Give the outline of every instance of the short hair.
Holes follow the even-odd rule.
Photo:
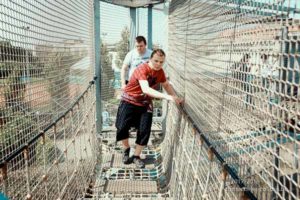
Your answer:
[[[135,38],[136,42],[141,43],[139,42],[144,42],[145,45],[147,45],[147,44],[146,40],[144,36],[138,36]]]
[[[150,58],[154,58],[153,57],[156,53],[157,55],[165,57],[166,56],[165,52],[161,49],[157,49],[153,50],[153,51]]]

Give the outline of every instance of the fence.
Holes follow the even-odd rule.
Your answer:
[[[153,27],[153,41],[158,41],[163,48],[167,41],[159,39],[160,30],[168,31],[167,70],[171,81],[178,94],[185,98],[184,110],[173,105],[169,108],[164,139],[161,148],[163,166],[171,196],[176,199],[296,199],[300,197],[299,150],[299,48],[299,1],[274,1],[224,0],[215,1],[193,0],[172,0],[169,5],[169,18],[162,20],[162,24],[169,23],[168,28],[162,25]],[[98,150],[95,132],[95,113],[94,60],[96,56],[93,50],[94,44],[93,1],[72,0],[72,3],[57,1],[38,2],[34,1],[15,1],[3,0],[0,5],[0,39],[1,55],[0,84],[1,190],[12,199],[27,198],[67,198],[72,199],[83,196],[89,184],[93,182],[92,177]],[[129,43],[126,37],[117,44],[116,37],[118,30],[114,29],[113,39],[109,40],[109,31],[101,33],[102,41],[102,94],[103,116],[115,114],[118,103],[118,85],[116,81],[119,74],[112,70],[110,66],[120,67],[123,57],[113,50],[124,48],[128,52]],[[139,30],[146,21],[146,10],[140,9]],[[148,33],[147,26],[137,33]],[[129,28],[122,34],[129,38]],[[128,11],[124,10],[119,13],[124,17]],[[156,9],[167,10],[168,6]],[[110,120],[108,126],[114,125]],[[124,24],[130,21],[126,19]]]
[[[182,185],[173,186],[174,196],[189,197],[191,189],[190,185],[202,183],[209,177],[211,182],[196,191],[210,199],[217,199],[218,189],[222,187],[222,179],[218,178],[222,170],[222,159],[229,168],[224,171],[228,173],[235,172],[226,179],[226,199],[237,199],[236,193],[231,192],[240,184],[244,185],[257,199],[299,199],[299,138],[299,61],[299,1],[250,1],[246,0],[236,1],[229,0],[215,1],[173,0],[170,5],[169,16],[169,48],[168,62],[170,79],[179,94],[185,98],[185,107],[186,111],[203,136],[210,142],[211,146],[199,145],[193,144],[194,138],[191,134],[188,122],[183,123],[184,130],[176,134],[184,134],[178,139],[180,145],[172,155],[176,157],[173,162],[175,182],[182,181]],[[220,157],[210,161],[208,149],[216,151]],[[184,166],[185,172],[182,172],[182,157],[188,158],[189,163],[188,167]],[[200,156],[195,149],[203,148]],[[231,181],[236,174],[240,178],[235,181]],[[181,119],[173,117],[178,125]],[[193,160],[197,158],[201,159],[200,164]],[[188,176],[197,176],[194,179]]]
[[[72,199],[83,196],[91,180],[97,157],[97,146],[95,128],[95,110],[94,61],[93,40],[94,24],[93,1],[84,1],[75,0],[71,3],[62,1],[15,1],[3,0],[0,4],[0,46],[1,50],[0,85],[0,111],[1,117],[0,130],[1,180],[0,184],[1,190],[11,199],[55,199],[59,198]]]

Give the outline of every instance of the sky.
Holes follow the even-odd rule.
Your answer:
[[[130,20],[129,9],[124,7],[118,6],[111,4],[103,2],[100,2],[100,27],[101,37],[105,42],[110,43],[110,44],[115,43],[120,40],[121,33],[123,29],[127,26],[129,29],[130,25]]]
[[[109,3],[101,2],[100,5],[100,23],[101,35],[102,39],[108,43],[113,44],[121,39],[121,33],[126,25],[130,29],[130,17],[129,8],[124,7],[110,4]],[[154,9],[153,12],[153,31],[152,29],[153,37],[153,44],[159,44],[163,46],[166,41],[167,35],[167,28],[168,24],[167,23],[168,17],[163,11]],[[147,25],[148,25],[148,8],[138,8],[137,11],[137,29],[138,35],[143,35],[147,40],[148,29]],[[164,5],[154,6],[160,9],[162,9]]]

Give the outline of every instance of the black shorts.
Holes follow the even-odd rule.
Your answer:
[[[136,127],[137,131],[137,133],[136,144],[144,146],[148,143],[150,137],[152,121],[152,112],[147,112],[148,106],[144,106],[144,107],[134,105],[129,103],[125,101],[121,101],[118,110],[116,122],[117,133],[116,138],[117,142],[118,141],[130,138],[129,137],[129,129],[132,127]]]

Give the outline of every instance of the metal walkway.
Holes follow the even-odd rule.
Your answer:
[[[51,200],[58,199],[119,199],[219,200],[295,200],[300,199],[300,0],[95,0],[47,1],[25,0],[21,1],[1,0],[0,11],[0,193],[12,199],[40,199]],[[117,112],[120,94],[120,69],[126,53],[134,46],[134,39],[137,34],[146,36],[149,48],[163,48],[167,54],[167,65],[165,69],[178,95],[186,99],[183,107],[157,102],[155,107],[162,117],[154,123],[150,143],[143,153],[147,166],[143,169],[136,169],[134,165],[123,165],[122,160],[122,147],[115,142],[114,118]],[[129,142],[134,146],[135,132]]]
[[[134,164],[124,165],[122,161],[122,152],[123,150],[121,146],[115,142],[115,130],[111,130],[103,132],[101,138],[100,137],[101,142],[102,156],[101,161],[98,167],[99,168],[91,196],[95,199],[116,198],[116,199],[120,198],[133,199],[137,198],[148,199],[170,199],[168,193],[164,192],[164,187],[166,186],[165,173],[162,164],[162,159],[160,147],[160,143],[162,142],[163,133],[162,132],[161,123],[155,123],[152,128],[152,132],[148,146],[143,150],[141,156],[146,165],[144,169],[136,169]],[[133,148],[135,141],[135,132],[131,132],[129,142]],[[132,148],[130,155],[133,154],[134,149]]]

